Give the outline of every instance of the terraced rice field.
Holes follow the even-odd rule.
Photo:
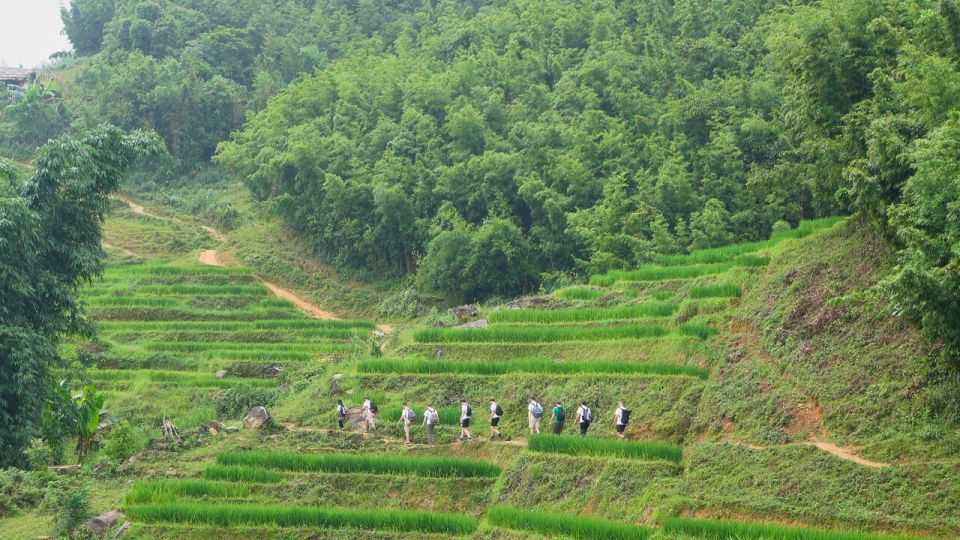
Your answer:
[[[108,397],[108,406],[153,426],[167,415],[180,427],[191,429],[197,425],[217,418],[214,403],[215,392],[239,388],[276,389],[279,375],[286,367],[308,364],[325,364],[363,348],[374,326],[370,321],[320,321],[306,317],[289,301],[275,297],[258,279],[243,268],[226,268],[171,261],[152,261],[138,264],[115,264],[106,270],[102,279],[80,293],[88,313],[100,328],[100,340],[91,352],[101,369],[89,370],[90,377]],[[155,398],[163,395],[169,410],[148,410],[140,395]]]
[[[212,372],[245,363],[276,365],[321,364],[339,355],[337,386],[349,390],[337,394],[355,409],[366,395],[379,403],[382,444],[373,452],[224,451],[208,462],[196,478],[137,481],[123,504],[141,536],[205,538],[228,530],[237,538],[272,536],[299,538],[576,538],[645,539],[655,535],[667,538],[777,538],[785,540],[877,540],[889,537],[741,522],[680,519],[652,520],[636,502],[670,490],[684,473],[684,450],[676,441],[676,420],[698,397],[711,373],[705,342],[717,333],[725,315],[769,258],[762,251],[787,238],[798,238],[835,221],[823,220],[761,242],[660,259],[657,264],[593,277],[590,286],[564,287],[535,309],[500,308],[486,313],[489,328],[422,328],[409,334],[387,358],[361,358],[359,347],[374,324],[362,321],[317,321],[305,318],[283,301],[273,298],[243,271],[166,265],[110,270],[106,283],[88,290],[89,305],[111,343],[118,369],[101,370],[96,377],[105,387],[120,390],[130,385],[222,388],[232,384],[270,387],[272,379],[212,376]],[[505,411],[499,428],[515,440],[500,443],[453,444],[459,435],[460,399],[468,399],[474,409],[474,435],[486,434],[488,399],[495,396]],[[399,418],[404,401],[418,413],[418,428],[426,405],[438,407],[437,446],[427,449],[422,428],[414,432],[415,449],[401,451]],[[549,410],[559,401],[568,413],[565,435],[528,435],[527,405],[531,396],[539,397],[545,409],[544,432],[549,431]],[[322,433],[337,424],[328,397],[319,397],[324,402],[293,419]],[[617,440],[612,416],[618,400],[625,400],[633,413],[626,441]],[[588,402],[595,418],[587,437],[577,436],[573,417],[581,399]],[[346,437],[367,438],[333,432],[330,442],[347,445]]]

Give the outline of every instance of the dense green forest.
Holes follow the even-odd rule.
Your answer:
[[[330,0],[156,1],[73,0],[62,16],[78,57],[62,61],[64,77],[7,97],[0,133],[4,146],[21,156],[61,130],[107,121],[123,128],[153,128],[165,139],[171,159],[151,169],[164,177],[221,168],[237,176],[325,258],[349,275],[370,278],[415,276],[418,289],[457,301],[515,294],[613,269],[630,268],[664,255],[766,237],[805,218],[853,212],[872,222],[899,251],[899,269],[884,283],[896,311],[920,321],[935,334],[960,345],[956,238],[956,216],[960,78],[960,12],[953,0],[779,2],[770,0],[723,2],[717,0],[392,2]]]

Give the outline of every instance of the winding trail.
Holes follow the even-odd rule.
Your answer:
[[[302,297],[293,291],[262,279],[262,277],[257,276],[261,281],[273,294],[279,298],[285,299],[293,303],[297,309],[316,319],[329,320],[335,320],[339,318],[335,313],[326,310]],[[157,219],[173,220],[174,218],[165,217],[148,212],[143,206],[137,203],[127,196],[118,194],[112,198],[124,202],[133,213]],[[219,255],[217,249],[208,249],[200,252],[198,256],[198,262],[207,265],[221,267],[230,266]],[[228,239],[227,235],[213,227],[206,225],[201,225],[202,229],[219,242],[224,242]],[[393,331],[391,326],[383,324],[378,324],[377,328],[384,332]]]

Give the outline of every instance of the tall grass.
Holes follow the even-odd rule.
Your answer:
[[[84,304],[90,307],[120,307],[131,306],[154,307],[173,307],[181,305],[180,299],[172,296],[157,297],[143,296],[96,296],[84,299]]]
[[[667,317],[673,314],[677,307],[675,304],[661,303],[649,303],[637,305],[609,308],[579,308],[550,310],[518,309],[507,309],[494,312],[487,317],[492,324],[501,322],[534,323],[579,322],[602,320],[633,319],[647,317]]]
[[[328,344],[324,343],[256,343],[234,342],[148,342],[141,345],[145,350],[156,351],[203,352],[214,350],[221,351],[244,351],[251,352],[255,351],[276,352],[310,352],[316,350],[321,350]],[[348,337],[353,334],[348,333],[343,337]],[[333,332],[340,332],[338,329]]]
[[[173,522],[216,526],[226,528],[243,525],[272,525],[282,527],[342,528],[377,529],[405,532],[420,532],[453,535],[463,535],[472,533],[477,529],[478,520],[471,516],[383,509],[354,509],[330,507],[314,507],[267,505],[210,504],[188,503],[162,503],[130,507],[126,509],[127,515],[135,521],[154,523],[166,523]]]
[[[146,285],[132,287],[134,294],[157,295],[235,295],[264,296],[270,293],[264,285]],[[117,289],[98,287],[82,291],[82,294],[92,296],[96,293],[111,294]]]
[[[407,359],[376,359],[360,361],[357,365],[357,370],[362,373],[431,374],[457,374],[502,375],[513,373],[554,374],[616,374],[706,377],[708,373],[705,369],[671,363],[603,361],[559,361],[540,359],[497,360],[489,361],[482,360],[446,361]]]
[[[702,324],[690,323],[680,324],[679,331],[682,335],[696,337],[704,340],[718,333],[716,329]]]
[[[674,296],[675,292],[671,290],[659,289],[661,290],[656,290],[651,293],[651,297],[656,300],[660,301],[664,301],[668,300]]]
[[[255,321],[273,319],[294,319],[303,317],[301,313],[295,310],[271,308],[250,308],[230,310],[224,309],[201,309],[185,307],[138,307],[134,306],[112,307],[104,307],[89,309],[91,316],[101,319],[145,322],[158,321]]]
[[[668,518],[663,523],[663,530],[677,535],[707,538],[729,539],[802,540],[916,540],[924,537],[865,533],[853,531],[836,531],[784,526],[764,523],[701,519]]]
[[[722,283],[713,285],[694,287],[690,289],[688,297],[692,299],[715,298],[736,298],[740,297],[742,293],[742,289],[738,285],[727,283]]]
[[[228,452],[218,456],[217,463],[224,465],[242,465],[292,471],[311,471],[345,473],[392,474],[431,477],[492,477],[500,474],[500,468],[492,463],[425,456],[401,456],[341,454],[317,454],[258,452]]]
[[[670,332],[667,328],[659,326],[580,327],[573,326],[554,326],[550,327],[496,327],[476,329],[447,329],[427,328],[414,331],[414,342],[493,342],[514,343],[529,342],[584,341],[602,340],[652,338],[664,336]]]
[[[591,276],[590,283],[597,286],[609,286],[618,281],[658,281],[680,279],[689,279],[722,273],[736,267],[752,267],[763,266],[769,263],[769,257],[750,255],[741,255],[730,261],[714,263],[695,264],[679,266],[646,265],[634,270],[627,271],[613,270],[601,275]]]
[[[577,287],[566,287],[556,290],[553,294],[559,298],[581,300],[595,300],[600,298],[604,293],[604,291],[592,288],[575,286]]]
[[[250,330],[313,330],[347,328],[363,328],[372,329],[376,326],[370,321],[325,320],[309,319],[284,319],[280,320],[230,321],[103,321],[97,323],[102,329],[114,331],[227,331]]]
[[[175,275],[202,276],[206,275],[217,276],[251,276],[250,270],[240,267],[188,266],[150,264],[148,263],[113,267],[106,271],[104,276],[120,276],[149,274],[154,275]]]
[[[532,531],[547,537],[561,536],[585,540],[601,539],[610,540],[645,540],[651,536],[654,531],[649,528],[584,516],[538,512],[507,506],[496,506],[489,509],[486,515],[487,520],[494,525],[515,529]]]
[[[232,482],[223,482],[204,480],[156,480],[152,481],[136,481],[131,490],[125,497],[125,504],[132,505],[174,501],[180,497],[188,497],[233,498],[249,496],[251,491],[248,484]]]
[[[204,471],[204,478],[211,480],[220,480],[232,482],[263,483],[277,483],[281,481],[281,475],[276,471],[257,467],[253,467],[234,465],[221,465],[215,464],[207,467]]]
[[[165,384],[174,384],[184,386],[222,388],[226,388],[238,386],[254,386],[268,388],[276,386],[276,381],[268,379],[246,378],[231,377],[227,378],[219,378],[212,374],[176,371],[154,370],[108,370],[100,369],[88,371],[88,375],[95,381],[118,382],[131,382],[140,381]]]
[[[644,460],[666,460],[676,462],[680,462],[682,455],[681,447],[664,443],[628,441],[616,439],[608,439],[588,438],[575,436],[533,435],[528,439],[528,449],[532,451],[576,455],[605,456]]]

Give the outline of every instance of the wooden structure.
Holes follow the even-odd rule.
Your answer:
[[[36,78],[36,71],[32,69],[0,67],[0,84],[4,84],[10,86],[15,86],[22,87]]]

